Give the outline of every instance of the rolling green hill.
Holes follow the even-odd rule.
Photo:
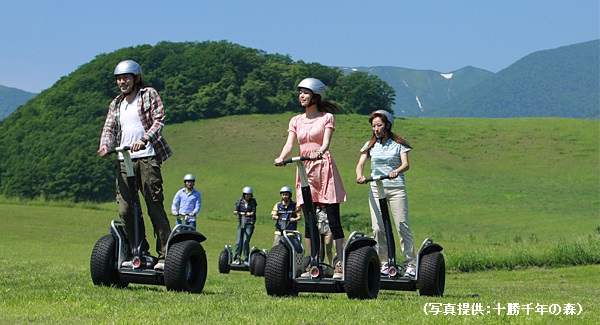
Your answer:
[[[409,141],[414,148],[409,155],[411,167],[405,174],[409,199],[411,227],[418,245],[427,236],[441,242],[453,268],[459,268],[458,256],[480,249],[508,251],[518,248],[521,254],[535,249],[537,244],[547,247],[572,238],[598,232],[600,227],[600,121],[577,119],[540,118],[518,119],[418,119],[396,119],[395,130]],[[295,166],[273,167],[273,161],[285,143],[288,120],[295,114],[237,116],[167,125],[164,133],[175,153],[163,166],[165,196],[167,207],[175,192],[183,186],[182,176],[190,172],[197,176],[196,186],[202,193],[204,203],[197,223],[210,239],[207,244],[214,254],[226,244],[235,241],[233,207],[244,186],[252,186],[259,205],[255,245],[266,247],[272,243],[273,223],[270,219],[270,209],[279,198],[278,191],[284,185],[294,186]],[[359,150],[371,133],[366,117],[358,115],[337,115],[331,152],[339,168],[349,200],[340,206],[345,231],[362,230],[371,232],[367,198],[367,186],[355,183],[355,169]],[[105,231],[110,219],[118,218],[116,202],[97,205],[81,203],[75,206],[94,208],[95,238]],[[94,179],[99,187],[103,181],[111,188],[113,180]],[[42,201],[44,207],[65,203]],[[100,159],[95,152],[89,152],[89,160]],[[106,195],[115,196],[112,187]],[[106,172],[112,175],[110,165]]]
[[[550,241],[559,237],[590,232],[600,225],[599,213],[600,203],[600,130],[598,121],[548,118],[539,119],[397,119],[395,129],[415,147],[410,154],[411,168],[406,174],[410,207],[410,216],[416,238],[433,237],[454,245],[482,242],[499,245],[516,239]],[[234,204],[244,186],[253,186],[259,206],[260,223],[270,230],[269,212],[272,206],[278,199],[278,189],[285,185],[294,186],[295,168],[291,166],[275,168],[272,163],[285,143],[287,124],[293,114],[235,116],[166,126],[165,135],[174,149],[174,156],[163,165],[167,200],[183,185],[182,178],[186,173],[194,173],[204,201],[200,219],[228,221]],[[370,229],[366,187],[355,183],[355,169],[360,149],[371,133],[366,117],[357,115],[338,115],[331,151],[342,176],[349,200],[340,206],[346,230]],[[115,203],[107,203],[106,207],[115,208]]]
[[[137,57],[145,68],[144,79],[159,91],[165,105],[168,125],[190,121],[236,115],[242,117],[255,113],[276,115],[280,113],[296,111],[294,84],[307,75],[318,76],[333,86],[328,89],[328,96],[343,106],[346,113],[366,114],[377,108],[391,108],[394,90],[378,77],[360,71],[345,76],[340,70],[312,63],[294,62],[286,56],[267,54],[261,51],[225,42],[181,43],[164,42],[153,46],[148,45],[118,50],[113,53],[100,55],[28,102],[5,120],[0,121],[0,194],[10,197],[22,197],[104,202],[111,199],[112,186],[110,182],[112,175],[109,161],[97,159],[96,151],[100,132],[109,102],[117,94],[111,73],[115,63],[125,58]],[[511,76],[510,71],[519,71],[523,77],[538,76],[533,71],[541,72],[539,62],[556,62],[557,58],[562,58],[561,67],[555,69],[564,75],[560,85],[578,88],[572,92],[576,95],[568,104],[575,106],[588,101],[594,79],[577,78],[576,71],[594,59],[586,56],[580,60],[566,60],[587,52],[599,42],[591,42],[550,51],[521,62],[502,72],[504,76]],[[551,94],[529,103],[536,112],[544,112],[549,102],[556,104],[561,102],[543,99],[554,96],[562,98],[561,89],[568,92],[570,88],[556,89],[551,86],[560,83],[546,78]],[[463,72],[473,83],[477,76],[485,79],[485,73],[476,69],[466,69],[446,80],[459,80]],[[440,89],[456,88],[462,94],[471,92],[466,83],[438,83]],[[410,81],[412,85],[427,83],[428,77],[415,75]],[[503,91],[491,87],[484,100],[494,98]],[[510,108],[509,96],[501,96],[502,101],[493,102]],[[228,129],[219,133],[229,142],[238,140],[226,136]],[[497,76],[487,78],[478,85],[486,84]],[[494,105],[496,114],[502,114],[503,110]],[[519,79],[529,86],[536,82]],[[584,113],[582,117],[593,117],[592,113]],[[509,79],[505,84],[514,88]],[[581,79],[585,84],[580,86]]]
[[[262,51],[226,42],[194,42],[180,43],[162,42],[154,46],[146,45],[121,49],[109,54],[101,54],[32,99],[0,123],[0,194],[12,197],[42,197],[50,199],[69,199],[77,201],[110,201],[112,188],[108,181],[112,176],[108,161],[95,160],[101,131],[109,104],[118,93],[113,74],[115,64],[124,59],[136,59],[143,67],[143,80],[158,91],[165,106],[167,124],[233,115],[246,115],[255,113],[274,114],[299,110],[296,87],[299,81],[307,77],[317,77],[327,85],[327,98],[341,106],[345,112],[367,114],[376,109],[390,109],[394,94],[393,89],[376,77],[360,72],[345,77],[340,70],[315,63],[294,62],[289,57],[277,54],[268,54]]]

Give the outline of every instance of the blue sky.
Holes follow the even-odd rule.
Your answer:
[[[389,66],[450,72],[469,65],[495,72],[502,70],[519,59],[533,52],[579,43],[600,38],[600,5],[598,0],[525,0],[521,1],[477,0],[386,1],[376,0],[318,0],[296,1],[274,0],[232,0],[112,1],[59,0],[55,1],[6,0],[0,7],[0,85],[36,92],[51,87],[58,79],[69,74],[101,53],[109,53],[121,48],[164,41],[217,41],[224,40],[271,53],[288,54],[293,59],[333,66]]]

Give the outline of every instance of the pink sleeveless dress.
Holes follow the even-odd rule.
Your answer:
[[[347,199],[345,190],[337,167],[329,151],[327,151],[321,160],[305,161],[313,202],[318,203],[328,204],[345,202]],[[290,121],[288,131],[296,134],[300,149],[300,156],[307,156],[311,153],[319,150],[323,142],[324,133],[326,128],[335,129],[333,114],[325,112],[317,118],[309,120],[304,118],[300,115],[293,117]],[[299,175],[297,171],[296,178],[296,200],[299,206],[304,202],[300,188],[301,187]]]

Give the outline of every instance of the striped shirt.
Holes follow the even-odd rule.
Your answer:
[[[392,139],[388,139],[384,146],[378,140],[371,149],[369,153],[371,158],[371,176],[378,176],[389,175],[393,170],[398,168],[402,165],[401,156],[402,153],[410,151],[410,148],[406,147]],[[405,185],[403,172],[396,178],[383,180],[384,187],[404,187]],[[366,142],[364,146],[361,148],[360,153],[367,149],[369,142]]]

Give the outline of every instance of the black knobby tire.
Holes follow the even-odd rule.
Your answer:
[[[353,299],[372,299],[377,298],[380,284],[380,262],[376,251],[370,246],[362,246],[348,253],[345,271],[345,281],[344,285],[348,298]]]
[[[253,271],[253,275],[260,277],[265,275],[265,267],[266,259],[265,255],[262,254],[264,253],[256,253],[253,259],[254,268]]]
[[[250,256],[249,271],[251,275],[254,275],[255,273],[256,257],[258,253],[251,253]]]
[[[266,260],[265,267],[265,286],[268,295],[275,296],[296,296],[298,293],[293,286],[290,267],[290,252],[283,244],[279,244],[271,249]]]
[[[221,252],[219,257],[218,266],[219,272],[225,274],[230,273],[230,269],[228,257],[228,252],[226,249]]]
[[[128,283],[121,282],[117,271],[116,244],[116,240],[111,234],[107,234],[98,240],[93,249],[90,262],[90,271],[92,280],[94,285],[103,286],[109,286],[126,287]]]
[[[425,296],[442,296],[444,291],[445,283],[445,261],[441,252],[438,251],[423,255],[419,263],[418,282],[418,287],[420,295]]]
[[[164,278],[165,284],[168,290],[177,291],[184,291],[192,293],[201,293],[206,282],[207,272],[207,263],[205,250],[198,242],[191,240],[181,241],[170,246],[165,262],[164,271]]]

